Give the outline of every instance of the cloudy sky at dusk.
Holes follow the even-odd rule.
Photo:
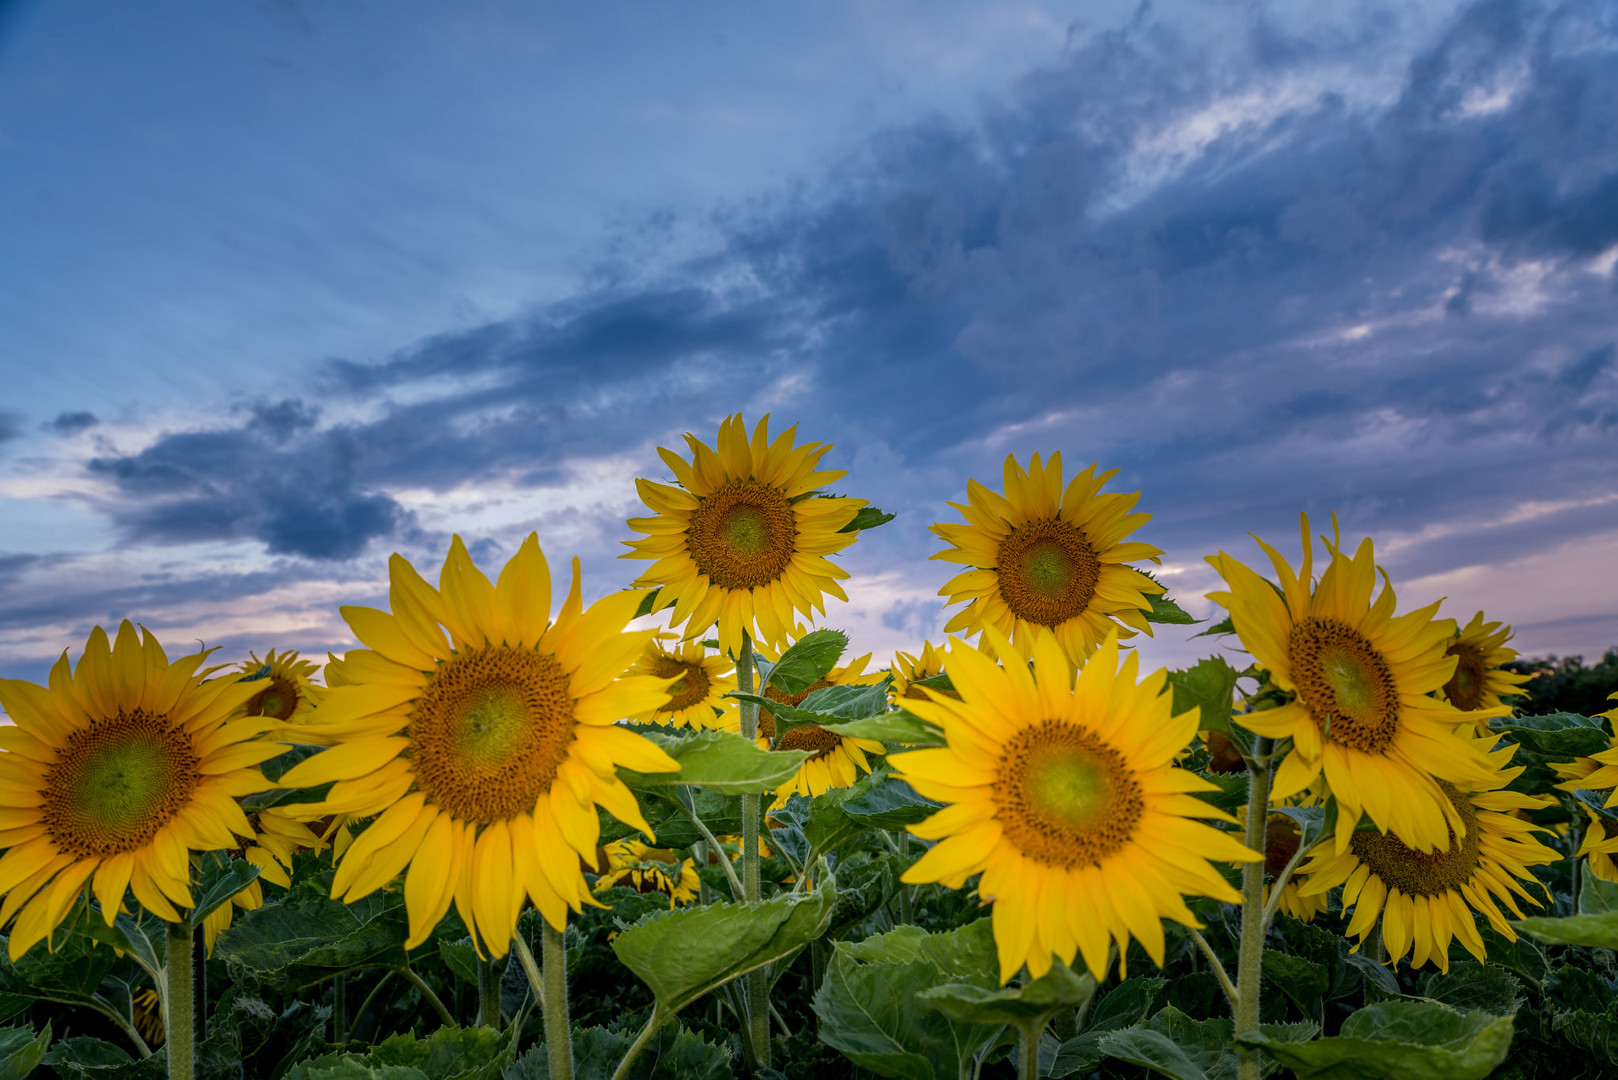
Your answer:
[[[1101,461],[1155,518],[1138,536],[1165,549],[1163,578],[1191,612],[1205,616],[1211,550],[1256,557],[1249,530],[1296,550],[1300,509],[1374,538],[1406,608],[1441,597],[1461,620],[1480,608],[1515,625],[1524,653],[1599,656],[1618,636],[1618,8],[1606,0],[1350,3],[842,0],[793,5],[278,2],[144,5],[0,3],[0,675],[34,678],[97,623],[141,620],[177,652],[199,638],[233,658],[274,646],[319,653],[351,644],[336,606],[382,601],[387,553],[434,565],[456,531],[491,571],[533,529],[557,568],[580,555],[590,596],[623,586],[641,564],[616,561],[639,475],[667,476],[654,451],[740,410],[833,442],[840,489],[900,515],[846,552],[851,601],[826,619],[881,656],[937,636],[946,617],[935,591],[951,574],[927,529],[973,477],[996,482],[1004,455],[1060,450],[1071,467]],[[1150,661],[1180,663],[1211,648],[1176,628],[1143,646]]]

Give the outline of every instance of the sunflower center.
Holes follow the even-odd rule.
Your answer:
[[[1463,711],[1475,710],[1482,706],[1485,692],[1485,664],[1479,652],[1473,646],[1456,643],[1447,648],[1447,654],[1458,657],[1455,672],[1444,687],[1445,697],[1457,708]]]
[[[1363,635],[1339,619],[1308,616],[1297,623],[1290,634],[1288,649],[1299,694],[1316,722],[1328,726],[1330,740],[1363,753],[1380,753],[1392,744],[1399,731],[1398,693],[1392,673],[1384,658]]]
[[[1139,782],[1121,754],[1088,730],[1058,720],[1047,720],[1015,735],[1006,746],[993,786],[993,798],[1006,839],[1026,857],[1045,864],[1069,869],[1099,862],[1124,847],[1132,838],[1145,806]]]
[[[760,708],[757,732],[772,741],[772,750],[809,750],[813,755],[807,760],[817,760],[837,749],[841,742],[841,737],[816,725],[808,725],[792,729],[776,741],[776,718],[766,709]],[[833,684],[822,678],[797,694],[787,694],[772,686],[765,689],[763,697],[792,706],[800,705],[810,694]]]
[[[299,692],[295,684],[281,676],[272,676],[267,686],[247,702],[246,709],[246,716],[266,716],[281,720],[289,719],[297,708],[300,699]]]
[[[1391,890],[1396,889],[1408,896],[1437,896],[1452,890],[1458,891],[1470,881],[1479,864],[1480,832],[1476,811],[1471,802],[1447,782],[1435,781],[1459,813],[1466,827],[1465,836],[1458,839],[1450,828],[1446,850],[1429,853],[1415,851],[1392,836],[1371,832],[1355,832],[1349,844],[1356,857]]]
[[[200,779],[200,760],[187,733],[171,727],[165,717],[134,709],[73,732],[45,773],[43,818],[47,833],[60,851],[79,857],[107,857],[145,846],[189,801]]]
[[[1270,814],[1267,820],[1265,852],[1265,873],[1272,878],[1279,877],[1298,850],[1302,837],[1297,822],[1287,814]]]
[[[795,511],[781,489],[749,479],[733,479],[703,499],[692,513],[687,530],[687,548],[700,573],[708,577],[713,584],[725,589],[752,589],[781,579],[796,550],[797,526]]]
[[[417,702],[407,731],[416,783],[432,802],[464,821],[487,824],[530,811],[550,788],[575,736],[574,702],[567,675],[551,654],[496,645],[458,654],[438,666]]]
[[[657,713],[675,714],[703,702],[710,692],[711,684],[707,671],[702,664],[682,661],[668,657],[659,657],[654,666],[653,674],[659,678],[678,678],[666,690],[672,697],[669,703],[656,709]]]
[[[997,577],[1001,597],[1013,614],[1026,621],[1053,627],[1083,613],[1093,600],[1100,576],[1100,563],[1089,541],[1077,527],[1057,519],[1043,519],[1015,528],[999,544]]]

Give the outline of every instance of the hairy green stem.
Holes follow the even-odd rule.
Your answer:
[[[748,1040],[755,1066],[766,1069],[770,1064],[769,1008],[768,997],[769,992],[768,975],[764,970],[756,970],[745,976],[746,988]],[[746,903],[758,903],[761,899],[761,877],[759,845],[761,827],[760,794],[741,796],[743,843],[743,892]],[[751,636],[744,631],[737,667],[738,691],[744,694],[754,693],[754,655]],[[744,700],[740,707],[741,735],[750,741],[757,737],[759,705]]]
[[[722,846],[696,812],[690,787],[682,785],[677,790],[673,798],[674,804],[693,824],[703,836],[707,850],[713,851],[725,873],[732,893],[732,898],[740,903],[744,898],[744,887],[742,882],[737,876]]]
[[[501,971],[494,959],[478,961],[478,1025],[498,1029],[501,1016],[500,990],[501,986]]]
[[[1018,1074],[1019,1080],[1038,1080],[1040,1074],[1039,1067],[1039,1044],[1044,1024],[1036,1026],[1030,1025],[1020,1027],[1019,1048],[1019,1065]]]
[[[646,1046],[668,1017],[660,1005],[654,1005],[653,1012],[621,1060],[613,1073],[612,1080],[625,1080],[633,1063],[640,1055]]]
[[[1242,926],[1234,1012],[1235,1031],[1239,1033],[1257,1029],[1260,1015],[1260,980],[1265,932],[1264,889],[1265,861],[1261,859],[1243,864],[1243,895]],[[1252,758],[1249,762],[1249,782],[1245,846],[1261,854],[1265,851],[1273,744],[1270,738],[1259,736],[1254,741]],[[1243,1051],[1239,1053],[1238,1080],[1260,1080],[1260,1061],[1258,1051]]]
[[[392,969],[388,969],[383,972],[382,976],[363,1000],[353,1017],[354,1025],[357,1028],[363,1019],[365,1013],[372,1004],[378,993],[389,981],[396,972]],[[381,1026],[381,1020],[379,1015],[377,1026],[379,1031]]]
[[[541,920],[542,934],[543,984],[542,1007],[550,1080],[572,1080],[573,1070],[570,1023],[567,995],[567,976],[565,942],[562,933],[551,926],[548,921]]]
[[[179,922],[166,923],[167,994],[163,1004],[169,1080],[193,1080],[195,1051],[194,1019],[195,1011],[193,976],[193,939],[191,921],[188,914],[182,912]]]
[[[1195,927],[1187,927],[1188,932],[1207,958],[1231,1008],[1233,1016],[1237,1013],[1239,997],[1236,986],[1232,983],[1224,966],[1204,936]]]
[[[191,960],[193,983],[193,1008],[194,1039],[198,1044],[207,1038],[207,989],[206,970],[207,950],[205,929],[202,925],[193,923]]]
[[[388,968],[396,972],[415,988],[433,1008],[445,1026],[456,1026],[456,1020],[451,1012],[425,982],[407,965]]]

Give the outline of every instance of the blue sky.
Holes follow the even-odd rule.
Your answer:
[[[663,475],[653,449],[741,410],[834,442],[846,489],[901,515],[848,551],[852,602],[828,617],[881,655],[937,635],[945,617],[935,591],[950,575],[925,527],[1007,455],[1059,449],[1074,468],[1098,460],[1141,496],[1173,592],[1205,615],[1209,551],[1256,555],[1248,530],[1296,548],[1296,514],[1339,512],[1346,533],[1373,536],[1407,606],[1446,596],[1445,614],[1509,620],[1524,652],[1596,655],[1618,639],[1618,15],[1604,2],[1339,5],[857,2],[806,5],[246,4],[10,4],[0,22],[0,674],[36,678],[95,623],[135,617],[170,641],[322,651],[349,643],[335,608],[380,599],[387,552],[435,562],[456,530],[492,565],[535,528],[556,566],[578,553],[593,594],[624,585],[637,565],[614,560],[637,475]],[[1143,646],[1153,662],[1183,663],[1210,647],[1174,630]]]

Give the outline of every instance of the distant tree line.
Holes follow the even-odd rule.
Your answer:
[[[1516,673],[1533,675],[1534,679],[1521,688],[1528,693],[1526,700],[1517,699],[1517,707],[1522,714],[1541,715],[1563,712],[1591,716],[1615,707],[1607,697],[1618,689],[1618,647],[1612,647],[1594,666],[1586,667],[1581,656],[1518,659],[1503,666]]]

